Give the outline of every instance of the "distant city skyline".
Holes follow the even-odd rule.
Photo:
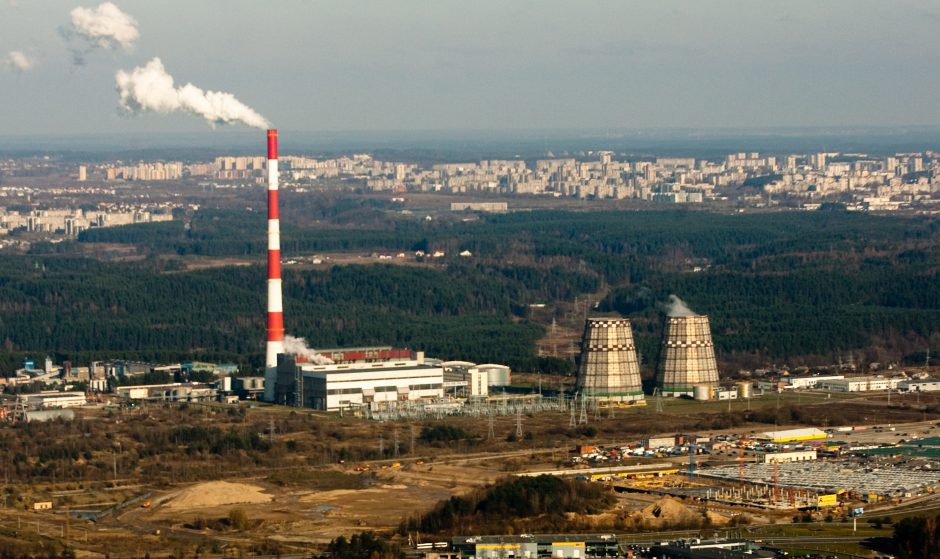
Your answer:
[[[52,0],[0,1],[0,135],[179,134],[210,131],[204,120],[190,114],[120,116],[114,78],[159,58],[177,88],[189,82],[204,90],[229,92],[279,128],[314,133],[357,131],[640,129],[914,126],[940,126],[936,95],[940,87],[940,4],[923,1],[837,1],[591,2],[346,2],[215,0],[202,2],[117,0],[113,3],[132,19],[111,36],[85,35],[70,14],[75,8],[96,9],[100,2]]]

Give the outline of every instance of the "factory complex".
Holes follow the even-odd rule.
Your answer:
[[[322,365],[300,362],[293,356],[282,354],[273,375],[266,376],[265,396],[268,401],[283,404],[329,411],[372,405],[388,405],[394,402],[416,400],[441,399],[444,395],[444,368],[438,364],[426,363],[422,353],[415,360],[396,360],[366,363],[330,364]]]
[[[495,363],[482,364],[426,358],[423,352],[387,346],[325,349],[318,352],[285,344],[285,319],[282,306],[278,152],[278,131],[267,130],[267,301],[264,376],[242,377],[234,365],[195,362],[165,365],[121,361],[95,362],[90,367],[54,366],[49,358],[40,369],[29,359],[13,377],[0,379],[4,384],[59,383],[66,391],[74,382],[86,383],[89,394],[112,392],[127,400],[191,401],[257,399],[276,404],[335,412],[346,410],[362,412],[374,418],[419,417],[431,408],[437,414],[533,412],[543,410],[570,411],[572,425],[585,423],[588,410],[597,414],[600,407],[645,405],[647,398],[641,377],[641,367],[630,320],[623,317],[585,317],[574,391],[543,399],[542,394],[494,393],[492,389],[511,385],[510,367]],[[752,398],[755,386],[749,379],[722,387],[708,315],[695,314],[674,296],[667,312],[651,396],[727,401]],[[850,393],[881,390],[913,392],[940,390],[940,380],[927,378],[910,379],[904,375],[847,377],[837,374],[799,377],[787,375],[775,380],[758,380],[757,389],[781,392],[798,388]],[[69,392],[28,397],[23,403],[34,410],[85,405],[84,394]],[[818,438],[818,432],[789,438],[793,442]]]

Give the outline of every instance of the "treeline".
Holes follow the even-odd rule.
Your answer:
[[[401,524],[399,531],[402,535],[416,531],[426,534],[491,533],[507,533],[507,527],[518,529],[518,533],[529,531],[541,532],[564,531],[568,528],[566,513],[587,514],[596,514],[610,508],[616,499],[604,490],[603,485],[545,475],[534,477],[521,477],[502,480],[493,485],[478,489],[465,496],[455,496],[440,502],[430,512],[419,517],[409,519]]]
[[[281,236],[284,255],[347,250],[377,252],[437,249],[447,250],[446,267],[340,266],[314,271],[284,270],[284,302],[288,331],[320,347],[379,344],[405,346],[447,358],[506,363],[518,369],[569,373],[571,363],[537,356],[534,346],[544,329],[526,320],[532,303],[568,302],[609,287],[613,289],[597,310],[622,313],[633,318],[636,341],[648,365],[656,362],[663,323],[661,303],[672,293],[684,298],[695,311],[710,315],[719,357],[727,365],[752,365],[773,360],[831,361],[841,354],[856,361],[892,361],[923,351],[940,330],[940,220],[928,217],[885,217],[843,212],[807,212],[725,215],[697,211],[601,212],[539,211],[482,216],[476,223],[442,219],[428,222],[390,212],[387,202],[338,198],[326,206],[310,205],[298,196]],[[0,269],[0,368],[10,372],[25,352],[48,351],[77,362],[105,357],[163,361],[193,358],[232,361],[247,369],[260,365],[262,355],[264,216],[258,211],[199,210],[189,220],[87,230],[79,241],[135,244],[143,253],[257,256],[259,266],[182,272],[165,256],[136,263],[107,264],[61,255],[4,258]],[[470,260],[451,256],[464,248],[475,254]]]
[[[327,547],[327,553],[333,559],[403,559],[405,555],[404,551],[397,545],[371,532],[362,532],[351,536],[348,541],[344,536],[340,536],[330,542]]]
[[[940,559],[940,515],[932,517],[910,517],[902,519],[894,525],[893,543],[901,559]]]
[[[808,270],[784,275],[774,272],[719,271],[712,273],[658,275],[657,281],[644,282],[636,286],[614,290],[602,303],[602,309],[632,317],[639,347],[654,360],[657,354],[665,318],[662,305],[670,294],[679,294],[695,312],[709,315],[717,352],[726,357],[735,354],[756,354],[767,360],[783,360],[798,356],[825,356],[833,360],[843,353],[846,360],[886,362],[923,348],[940,328],[940,271],[898,263],[890,266],[864,261],[856,267],[827,270]],[[863,348],[860,360],[849,352]]]
[[[261,266],[215,269],[184,273],[162,273],[146,264],[116,264],[61,257],[9,257],[0,262],[0,368],[9,373],[32,351],[81,365],[95,359],[122,358],[150,361],[207,360],[232,361],[248,370],[261,365],[264,324],[264,272]],[[345,266],[313,271],[284,270],[284,304],[288,333],[305,338],[314,348],[389,344],[427,352],[431,355],[482,362],[499,362],[530,370],[544,365],[547,371],[559,369],[559,363],[535,356],[534,344],[544,329],[524,319],[529,303],[575,294],[578,290],[597,287],[597,278],[591,274],[571,271],[556,265],[541,273],[456,263],[446,270],[384,265]]]

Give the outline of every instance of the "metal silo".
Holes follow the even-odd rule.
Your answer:
[[[577,379],[576,388],[587,397],[610,402],[630,402],[644,399],[636,350],[629,320],[618,318],[587,318],[582,341],[580,364]]]
[[[656,384],[663,395],[684,396],[693,396],[694,387],[698,385],[718,386],[718,371],[708,317],[703,315],[668,316],[661,349],[659,366],[657,370]]]

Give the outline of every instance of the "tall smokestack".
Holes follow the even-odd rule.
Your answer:
[[[279,186],[278,167],[278,132],[274,129],[268,129],[267,135],[268,231],[267,289],[268,293],[267,308],[266,369],[277,368],[277,355],[284,352],[284,325],[283,320],[279,228],[278,195]]]

